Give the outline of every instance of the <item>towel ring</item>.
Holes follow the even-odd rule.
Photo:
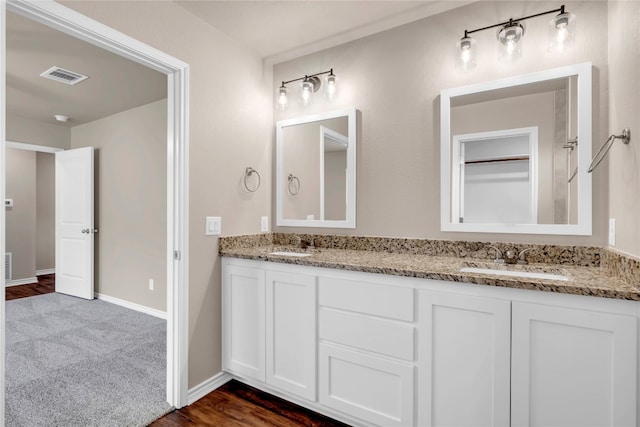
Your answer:
[[[256,170],[251,167],[247,167],[245,171],[244,178],[244,186],[248,192],[254,192],[258,190],[261,184],[261,179],[260,175]],[[253,188],[250,187],[247,182],[248,177],[255,173],[257,175],[258,179],[257,185]]]
[[[292,174],[288,174],[288,187],[287,189],[290,195],[296,195],[299,193],[300,187],[300,182],[299,178],[298,178]],[[298,184],[294,184],[295,181]]]
[[[594,157],[588,170],[588,173],[591,173],[600,163],[608,153],[612,145],[616,139],[622,139],[624,144],[629,144],[630,140],[630,128],[624,128],[621,135],[611,135],[598,151]]]

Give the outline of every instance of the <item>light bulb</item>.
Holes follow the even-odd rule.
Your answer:
[[[475,68],[476,64],[475,51],[475,39],[468,37],[464,37],[460,39],[456,45],[457,52],[456,59],[456,68],[460,70],[465,71]]]
[[[300,102],[303,106],[307,106],[311,104],[313,96],[314,88],[313,83],[309,79],[305,78],[305,80],[301,83],[300,92]]]
[[[517,22],[511,22],[506,25],[498,32],[497,37],[500,43],[499,50],[499,60],[502,62],[508,62],[513,61],[521,56],[522,52],[522,43],[521,43],[525,30],[524,26]]]
[[[331,70],[330,74],[326,77],[325,86],[325,95],[329,100],[333,100],[337,95],[337,81],[336,77]]]
[[[278,90],[278,97],[277,101],[276,106],[278,110],[284,110],[287,108],[288,104],[287,89],[284,85],[284,82],[283,84]]]
[[[549,37],[548,52],[557,52],[561,53],[573,46],[575,39],[575,16],[569,13],[561,13],[553,18],[549,24]]]

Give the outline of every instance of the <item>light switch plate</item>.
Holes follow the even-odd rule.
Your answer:
[[[261,219],[261,232],[268,232],[269,230],[269,225],[268,216],[262,216]]]
[[[221,233],[221,217],[206,217],[205,235],[220,235]]]
[[[615,222],[615,218],[611,218],[610,217],[609,222],[609,223],[608,244],[611,246],[615,246],[616,234],[615,228],[616,228]]]

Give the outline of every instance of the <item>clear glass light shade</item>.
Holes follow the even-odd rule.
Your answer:
[[[287,88],[284,86],[282,86],[278,88],[276,107],[279,110],[284,110],[287,108],[288,104]]]
[[[573,47],[575,40],[575,15],[568,13],[562,13],[556,16],[549,22],[549,38],[548,51],[561,53]]]
[[[465,37],[460,39],[456,45],[456,68],[462,71],[466,71],[475,68],[476,64],[476,50],[475,46],[476,40],[470,37]]]
[[[521,57],[522,55],[522,40],[525,30],[523,25],[519,23],[512,24],[508,24],[499,31],[497,36],[499,43],[499,60],[502,62],[511,62]]]
[[[325,97],[331,100],[335,99],[337,96],[337,80],[336,76],[332,73],[328,75],[327,75],[325,79],[325,88],[324,93]]]
[[[300,102],[302,106],[307,106],[311,104],[313,99],[314,88],[314,84],[308,80],[304,80],[300,86]]]

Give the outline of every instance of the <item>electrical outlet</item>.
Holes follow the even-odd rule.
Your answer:
[[[206,235],[220,235],[221,233],[221,217],[206,217],[205,234]]]
[[[262,216],[261,219],[261,232],[268,232],[269,230],[269,225],[268,216]]]
[[[149,279],[148,284],[150,292],[151,291],[155,290],[154,289],[154,281],[153,279]]]
[[[610,217],[609,222],[609,223],[608,244],[611,246],[615,246],[616,234],[616,230],[615,219]]]

